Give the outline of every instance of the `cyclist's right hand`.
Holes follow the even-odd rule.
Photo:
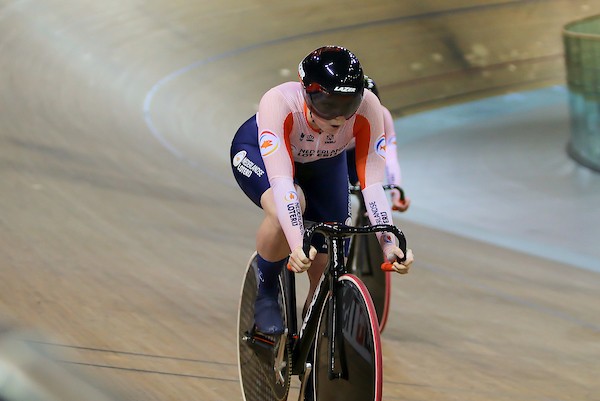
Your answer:
[[[317,254],[317,251],[315,247],[311,246],[308,257],[307,257],[302,248],[302,246],[298,246],[290,254],[287,266],[288,270],[292,271],[296,273],[302,273],[306,271],[310,266],[312,262],[315,258]]]

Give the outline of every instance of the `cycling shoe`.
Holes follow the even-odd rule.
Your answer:
[[[279,304],[277,294],[273,296],[258,294],[255,304],[255,308],[254,315],[256,330],[264,334],[273,335],[282,334],[284,331],[283,318],[282,318]]]

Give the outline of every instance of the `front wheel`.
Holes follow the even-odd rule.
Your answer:
[[[287,399],[291,378],[291,355],[286,342],[279,344],[276,338],[269,339],[265,337],[257,339],[253,337],[254,315],[254,305],[257,294],[258,272],[255,252],[250,259],[247,267],[241,291],[238,313],[238,326],[237,330],[238,344],[238,364],[243,401],[283,401]],[[275,369],[275,359],[277,355],[277,346],[286,348],[282,351],[284,364]],[[280,297],[280,305],[283,305],[283,299]],[[280,279],[280,291],[282,284]],[[284,313],[284,323],[286,318]]]
[[[364,401],[380,401],[382,397],[382,389],[383,373],[381,343],[376,312],[366,286],[355,275],[347,274],[340,277],[337,290],[336,313],[333,312],[333,299],[331,295],[321,309],[314,353],[313,388],[315,400]],[[334,355],[330,354],[332,340],[334,344]],[[337,327],[333,331],[332,323]]]
[[[366,286],[371,297],[376,311],[380,333],[383,332],[388,319],[390,305],[391,289],[391,273],[382,270],[381,265],[384,261],[380,245],[375,234],[360,236],[353,237],[351,251],[352,257],[350,260],[350,271],[361,279]]]

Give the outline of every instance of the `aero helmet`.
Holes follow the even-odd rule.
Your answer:
[[[379,99],[379,93],[376,85],[374,80],[368,76],[366,75],[364,76],[365,82],[365,89],[367,89],[374,93]]]
[[[312,112],[325,119],[333,119],[339,116],[344,116],[347,120],[356,112],[361,103],[365,84],[363,70],[356,56],[348,50],[339,46],[326,46],[317,49],[307,55],[301,62],[299,66],[299,75],[304,88],[304,95],[306,103]]]

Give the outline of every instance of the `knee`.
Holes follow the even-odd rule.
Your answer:
[[[268,188],[262,195],[260,199],[260,203],[262,208],[264,212],[264,220],[273,228],[277,229],[281,229],[281,225],[278,218],[277,208],[275,202],[273,192],[271,188]]]
[[[295,184],[295,188],[298,195],[301,207],[302,214],[304,214],[304,213],[306,209],[306,201],[304,193],[301,187],[297,184]]]

